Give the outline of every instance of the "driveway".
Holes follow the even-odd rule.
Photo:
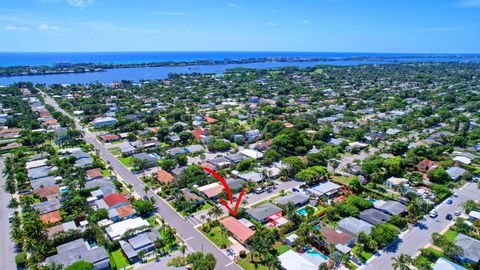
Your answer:
[[[402,237],[397,243],[393,244],[389,247],[379,256],[362,268],[368,270],[378,270],[376,269],[388,270],[393,269],[391,265],[393,257],[397,257],[401,254],[406,254],[413,257],[417,252],[417,251],[431,242],[431,234],[435,232],[439,232],[446,228],[451,222],[444,217],[449,213],[453,214],[457,210],[463,211],[461,204],[468,200],[480,200],[480,193],[476,183],[469,183],[462,189],[456,190],[458,197],[453,199],[453,204],[449,205],[444,202],[435,208],[439,215],[437,218],[433,219],[427,216],[417,225]]]
[[[242,269],[233,262],[219,249],[202,234],[196,230],[192,224],[180,215],[163,199],[153,192],[149,191],[147,196],[155,198],[157,211],[165,220],[169,225],[176,229],[176,231],[186,242],[186,244],[191,250],[212,253],[217,260],[216,269],[238,270]],[[75,121],[77,129],[85,131],[85,141],[94,146],[100,156],[107,162],[108,162],[121,178],[128,183],[131,184],[136,193],[141,194],[145,193],[143,190],[144,185],[139,178],[128,169],[100,143],[97,141],[95,134],[83,129],[83,128],[76,119]],[[56,102],[44,93],[45,98],[45,102],[49,104],[59,111],[70,117],[65,111],[60,108]]]
[[[11,195],[3,190],[3,184],[6,182],[3,176],[4,162],[4,158],[0,156],[0,244],[0,270],[7,270],[16,269],[15,258],[15,247],[13,243],[10,238],[10,225],[8,219],[8,215],[12,210],[7,207],[11,199]]]

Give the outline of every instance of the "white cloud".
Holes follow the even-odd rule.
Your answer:
[[[310,24],[310,21],[306,20],[303,20],[302,23],[305,24]]]
[[[94,4],[95,0],[67,0],[68,4],[69,4],[75,7],[82,7],[80,8],[92,6]]]
[[[476,7],[480,7],[480,0],[458,0],[456,4],[457,6],[462,7],[469,8]]]
[[[277,26],[277,23],[272,22],[268,22],[267,25],[268,26]]]
[[[57,26],[51,26],[47,24],[43,23],[39,25],[38,28],[40,30],[46,31],[47,30],[57,30],[61,29]]]
[[[22,26],[8,25],[3,27],[5,28],[3,29],[10,31],[23,31],[28,30],[28,27]]]

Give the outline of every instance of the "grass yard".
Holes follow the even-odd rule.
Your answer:
[[[364,250],[362,247],[357,245],[357,246],[354,247],[351,252],[358,258],[363,262],[366,262],[369,258],[373,256],[373,254],[369,252]]]
[[[266,270],[269,268],[263,264],[260,260],[259,258],[255,257],[255,259],[253,263],[251,261],[251,256],[249,253],[246,258],[243,258],[238,261],[238,264],[245,270]]]
[[[449,241],[452,241],[453,242],[455,238],[458,234],[456,231],[449,230],[444,234],[445,238]]]
[[[216,245],[219,247],[223,246],[221,245],[226,245],[227,247],[231,245],[231,243],[223,233],[222,235],[221,228],[219,227],[214,227],[207,233],[202,230],[199,230],[203,233]]]
[[[331,176],[332,181],[343,185],[348,187],[350,182],[354,177],[337,176],[333,175],[335,176]]]
[[[110,254],[110,260],[116,267],[116,269],[122,269],[130,265],[128,261],[124,256],[121,250],[120,249],[116,251],[115,251]]]
[[[211,208],[212,206],[210,203],[206,202],[202,205],[203,206],[199,208],[195,213],[197,213]]]
[[[291,250],[291,247],[287,245],[279,245],[279,246],[275,248],[279,254],[280,255],[288,251],[289,250]]]
[[[104,177],[108,177],[110,174],[109,170],[108,169],[104,169],[102,170],[102,174]]]
[[[133,159],[133,157],[131,156],[127,157],[121,157],[120,156],[119,161],[127,167],[132,167]]]

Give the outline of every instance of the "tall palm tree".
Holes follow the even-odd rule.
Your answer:
[[[399,269],[400,270],[411,270],[410,266],[412,263],[413,262],[411,257],[405,254],[401,254],[399,257],[393,258],[392,259],[392,266],[394,269],[395,270]]]
[[[180,252],[181,252],[183,257],[185,257],[185,253],[187,248],[186,245],[180,245],[179,248]]]
[[[208,211],[208,215],[214,218],[214,220],[216,220],[223,215],[223,211],[219,205],[218,204],[214,204],[212,208]]]
[[[264,262],[266,266],[267,266],[269,270],[272,269],[280,269],[280,263],[277,256],[275,256],[270,253],[268,253],[264,258]]]

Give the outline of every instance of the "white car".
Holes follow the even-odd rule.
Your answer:
[[[428,217],[435,218],[439,215],[438,214],[435,210],[432,210],[428,215],[430,216]]]
[[[13,213],[9,213],[8,217],[10,224],[12,222],[14,217]]]
[[[457,210],[457,211],[454,212],[455,217],[456,216],[460,216],[461,214],[461,212]]]

